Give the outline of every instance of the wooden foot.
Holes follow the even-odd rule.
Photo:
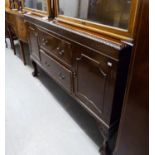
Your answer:
[[[10,38],[11,48],[13,49],[14,53],[14,55],[16,55],[16,51],[13,38],[11,36]]]
[[[99,152],[100,150],[100,155],[112,155],[112,152],[111,152],[108,139],[104,138],[102,146],[101,145]]]
[[[8,48],[8,44],[5,37],[5,40],[6,48]]]
[[[20,47],[21,56],[23,61],[24,65],[26,65],[26,61],[24,47],[24,43],[21,41],[19,41]]]
[[[103,138],[103,142],[99,150],[100,151],[100,155],[112,155],[113,153],[115,142],[115,137],[114,139],[115,135],[115,132],[113,131],[109,131],[109,129],[108,129],[102,125],[100,124],[98,124],[99,130]]]
[[[10,41],[11,47],[13,49],[15,56],[16,54],[16,52],[14,43],[13,36],[11,32],[11,28],[12,27],[8,28],[8,32]]]
[[[33,60],[32,63],[34,70],[32,73],[33,76],[36,77],[38,76],[38,72],[37,65]]]
[[[37,77],[38,75],[39,74],[35,71],[32,72],[33,77]]]

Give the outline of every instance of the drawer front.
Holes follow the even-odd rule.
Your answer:
[[[72,92],[72,72],[57,62],[57,61],[50,57],[41,50],[40,49],[41,57],[41,62],[46,71],[48,72],[51,77],[55,80],[69,92]]]
[[[52,35],[47,32],[40,30],[39,33],[39,39],[40,47],[49,54],[56,58],[57,59],[70,66],[72,61],[71,62],[72,58],[72,55],[71,44],[68,42],[64,40],[58,38]]]

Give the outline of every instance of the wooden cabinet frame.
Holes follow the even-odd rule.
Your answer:
[[[90,32],[94,32],[98,34],[109,36],[113,38],[120,39],[120,40],[124,40],[132,42],[133,41],[134,33],[135,28],[136,24],[137,13],[139,8],[139,0],[132,0],[131,5],[130,13],[130,17],[129,21],[128,30],[123,29],[111,26],[101,24],[84,20],[71,17],[70,17],[63,15],[59,15],[59,0],[54,0],[55,15],[56,19],[58,22],[66,24],[71,26],[78,27]]]
[[[121,114],[121,110],[124,93],[125,89],[126,79],[130,57],[131,47],[122,42],[118,43],[114,43],[110,41],[105,41],[101,42],[101,39],[95,39],[86,35],[81,35],[81,33],[75,33],[70,29],[66,29],[52,22],[51,22],[49,26],[49,22],[42,20],[38,17],[26,14],[25,17],[25,21],[28,23],[30,48],[32,50],[30,54],[31,59],[34,69],[33,76],[37,76],[38,74],[37,66],[39,66],[54,80],[63,88],[65,88],[66,92],[72,96],[81,106],[93,116],[97,123],[98,128],[101,133],[103,140],[100,150],[100,155],[112,155],[113,153],[116,132],[118,127],[119,119]],[[62,51],[64,55],[60,52]]]
[[[53,7],[53,0],[46,0],[47,2],[47,11],[43,11],[39,10],[26,7],[24,7],[25,12],[26,11],[30,11],[34,14],[41,16],[51,16],[51,12]]]

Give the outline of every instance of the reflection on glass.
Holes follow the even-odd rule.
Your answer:
[[[129,18],[131,2],[131,0],[59,0],[59,14],[76,18],[78,18],[95,22],[107,25],[121,28],[126,29],[128,28]]]
[[[24,1],[25,7],[35,9],[42,11],[47,11],[47,0],[24,0],[25,2]]]

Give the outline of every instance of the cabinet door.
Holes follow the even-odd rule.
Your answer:
[[[28,40],[31,53],[31,56],[37,60],[40,60],[39,48],[38,41],[38,32],[35,26],[31,25],[28,25],[28,29],[29,33]]]
[[[117,63],[113,60],[97,53],[95,54],[91,54],[91,52],[84,53],[83,51],[79,56],[76,57],[75,86],[75,93],[77,97],[81,100],[83,105],[89,110],[94,113],[102,119],[108,123],[109,122],[110,114],[112,108],[112,104],[113,100],[115,86],[116,76]]]

